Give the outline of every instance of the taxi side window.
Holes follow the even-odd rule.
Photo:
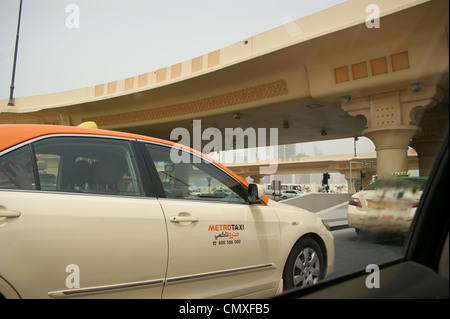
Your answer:
[[[41,189],[48,191],[54,191],[129,196],[145,196],[142,187],[132,149],[128,141],[96,138],[66,137],[56,137],[36,142],[34,145]]]
[[[0,189],[26,189],[31,190],[36,189],[35,178],[33,171],[33,165],[30,147],[27,145],[5,154],[0,157]]]
[[[238,203],[247,203],[246,191],[244,187],[230,176],[211,163],[184,151],[178,150],[175,152],[184,152],[174,156],[174,148],[151,144],[145,144],[151,156],[167,198],[214,201]],[[178,160],[183,157],[183,160]]]

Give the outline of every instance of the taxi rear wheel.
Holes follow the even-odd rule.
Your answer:
[[[283,280],[284,290],[307,287],[315,284],[321,280],[324,276],[325,267],[322,250],[316,241],[311,238],[304,238],[297,242],[294,246],[287,260],[283,274]]]

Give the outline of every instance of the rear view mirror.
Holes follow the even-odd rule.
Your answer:
[[[248,198],[250,203],[253,203],[259,201],[265,194],[265,190],[263,186],[256,184],[249,184],[248,189]]]

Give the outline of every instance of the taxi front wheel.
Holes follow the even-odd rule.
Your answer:
[[[311,238],[304,238],[297,242],[294,246],[287,260],[283,274],[283,280],[284,290],[307,287],[315,284],[322,279],[324,276],[325,267],[322,250],[316,241]]]

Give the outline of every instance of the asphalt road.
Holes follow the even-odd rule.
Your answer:
[[[346,202],[318,212],[317,213],[320,217],[327,221],[332,228],[332,232],[335,239],[335,268],[334,272],[329,278],[337,277],[357,271],[365,270],[368,265],[373,264],[379,265],[397,259],[403,254],[404,238],[396,235],[379,235],[370,237],[366,236],[357,235],[354,228],[348,228],[347,219],[348,202]]]
[[[404,239],[399,236],[387,236],[387,235],[372,237],[367,237],[357,236],[354,228],[345,228],[347,229],[336,230],[332,232],[335,238],[335,272],[328,278],[336,277],[357,271],[365,270],[368,264],[374,264],[379,265],[397,259],[402,255],[404,243]]]
[[[379,265],[399,258],[403,253],[404,241],[404,237],[396,235],[388,235],[358,236],[353,228],[348,228],[347,219],[347,215],[348,203],[343,203],[317,213],[325,220],[327,220],[331,226],[336,225],[332,232],[335,238],[335,271],[330,278],[366,269],[367,265],[374,264]]]

